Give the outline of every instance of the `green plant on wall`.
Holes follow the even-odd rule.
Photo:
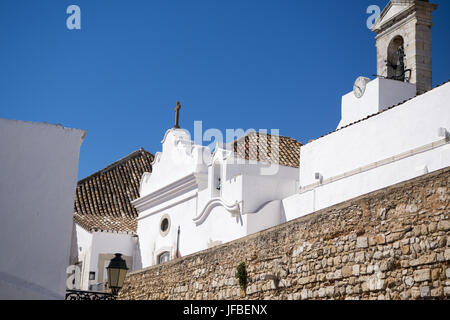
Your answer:
[[[236,277],[238,279],[241,289],[245,290],[247,285],[248,275],[246,269],[246,267],[245,262],[243,262],[237,266]]]

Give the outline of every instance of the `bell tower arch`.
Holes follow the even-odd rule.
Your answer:
[[[404,41],[403,37],[398,35],[393,38],[389,44],[387,49],[386,70],[387,78],[404,82],[409,82],[411,75],[411,69],[406,69],[404,46]]]
[[[432,48],[431,43],[432,13],[438,6],[427,1],[411,0],[391,0],[378,19],[372,28],[376,35],[377,59],[377,75],[395,80],[416,84],[418,95],[432,89]]]

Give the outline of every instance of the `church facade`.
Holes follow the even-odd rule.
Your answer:
[[[207,147],[196,145],[191,140],[189,133],[181,129],[174,128],[167,131],[162,142],[162,152],[156,154],[152,173],[145,173],[141,182],[139,198],[132,202],[139,214],[137,233],[139,237],[143,267],[147,267],[216,246],[274,226],[286,221],[281,202],[283,198],[295,194],[298,184],[298,163],[301,144],[293,139],[253,132],[223,148],[217,147],[213,152]],[[268,170],[272,164],[276,166],[275,174],[264,175],[264,169]]]

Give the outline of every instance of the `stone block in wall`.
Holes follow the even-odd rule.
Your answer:
[[[368,246],[368,238],[366,237],[358,237],[357,240],[357,248],[367,248]]]
[[[360,251],[355,254],[355,263],[364,263],[365,261],[365,253],[364,251]]]
[[[440,279],[442,270],[441,268],[436,268],[432,270],[431,275],[432,281],[435,281]]]
[[[450,287],[445,287],[444,290],[444,295],[448,297],[449,295],[450,297]]]
[[[369,279],[367,281],[367,287],[369,291],[379,291],[385,289],[386,284],[380,272],[379,272],[369,277]]]
[[[440,286],[440,288],[436,288],[431,290],[431,296],[436,298],[438,297],[442,297],[443,295],[443,290]]]
[[[347,278],[352,276],[353,274],[353,267],[351,266],[344,266],[342,269],[342,277]]]
[[[404,282],[407,287],[411,287],[413,286],[415,282],[413,278],[408,276],[408,277],[405,278]]]
[[[420,297],[425,298],[430,297],[431,293],[430,295],[430,287],[428,286],[423,286],[421,287],[420,288]]]
[[[430,269],[422,269],[414,271],[414,278],[415,282],[420,282],[427,281],[431,280],[431,276]]]
[[[448,261],[450,260],[450,249],[446,249],[444,254],[444,258],[447,262]]]
[[[409,266],[418,266],[422,265],[431,264],[435,262],[437,257],[437,254],[433,252],[431,254],[425,255],[420,256],[418,259],[411,260],[409,264],[411,265]]]
[[[450,230],[450,220],[443,220],[438,223],[438,230],[443,231],[445,231]]]

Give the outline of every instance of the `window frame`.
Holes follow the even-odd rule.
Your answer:
[[[170,252],[168,251],[164,251],[159,254],[158,253],[157,259],[157,263],[158,265],[163,264],[170,261],[171,260],[170,257]],[[162,256],[163,257],[167,257],[167,259],[163,261],[161,261]]]
[[[170,231],[171,227],[171,220],[169,215],[167,214],[166,214],[161,217],[160,222],[158,228],[161,236],[163,237],[167,236]],[[163,232],[162,227],[164,220],[167,220],[168,224],[166,230],[164,230]]]

